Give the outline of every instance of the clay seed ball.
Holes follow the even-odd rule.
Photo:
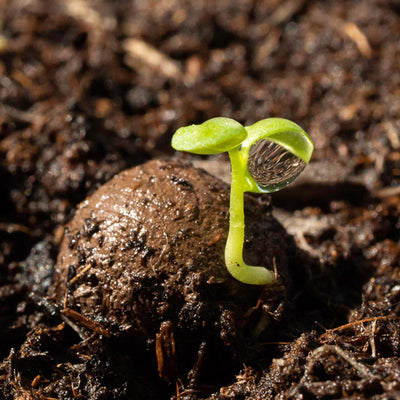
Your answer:
[[[249,309],[255,307],[263,287],[242,284],[234,279],[227,271],[224,260],[224,250],[229,226],[229,185],[202,170],[180,161],[154,160],[122,172],[101,187],[78,206],[74,217],[66,227],[57,262],[52,293],[57,302],[99,323],[114,333],[127,332],[146,338],[154,338],[163,322],[170,321],[178,344],[185,348],[185,341],[201,341],[203,337],[217,337],[230,345]],[[290,242],[284,230],[272,216],[267,196],[256,198],[248,196],[245,201],[246,227],[245,260],[254,265],[272,266],[274,257],[281,272],[287,267]]]

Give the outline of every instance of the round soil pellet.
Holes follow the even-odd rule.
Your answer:
[[[266,288],[242,284],[229,275],[224,262],[224,250],[229,224],[229,185],[202,170],[180,161],[155,160],[120,173],[80,204],[73,219],[66,227],[57,262],[52,294],[58,303],[100,324],[111,332],[131,334],[147,339],[155,340],[167,332],[176,342],[179,351],[194,343],[200,343],[207,338],[215,338],[227,345],[232,345],[261,297],[267,309]],[[278,266],[280,274],[286,270],[292,242],[280,224],[272,217],[268,196],[254,197],[246,195],[246,229],[245,260],[252,265]]]

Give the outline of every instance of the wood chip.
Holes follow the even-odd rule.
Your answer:
[[[32,380],[31,385],[33,388],[37,387],[41,379],[42,379],[41,375],[38,375]]]
[[[270,22],[275,25],[282,24],[290,20],[303,6],[305,2],[304,0],[287,0],[274,11],[270,18]]]
[[[115,27],[116,23],[115,19],[110,17],[105,18],[98,13],[97,10],[90,6],[88,1],[82,0],[71,0],[67,1],[62,1],[60,2],[65,9],[68,14],[77,19],[84,21],[88,25],[95,29],[103,31],[105,29],[112,29]]]
[[[369,43],[367,38],[365,35],[355,23],[351,22],[346,22],[342,24],[343,32],[352,40],[353,40],[361,54],[367,58],[371,58],[372,54],[372,50]]]
[[[383,128],[385,131],[388,138],[393,149],[396,150],[400,149],[400,133],[396,128],[392,122],[388,120],[385,120],[382,124]]]
[[[379,190],[376,194],[377,197],[382,199],[385,198],[393,196],[397,196],[400,195],[400,187],[398,186],[396,187],[385,187]]]
[[[161,323],[159,333],[156,334],[155,350],[158,368],[159,376],[167,380],[170,380],[176,376],[177,370],[176,350],[173,330],[173,326],[171,321],[165,321]]]
[[[140,70],[144,67],[149,68],[161,74],[167,78],[178,80],[182,78],[182,73],[180,68],[176,62],[172,60],[169,56],[161,52],[151,45],[140,39],[133,38],[123,41],[123,47],[126,53],[125,61],[127,65],[136,70]]]

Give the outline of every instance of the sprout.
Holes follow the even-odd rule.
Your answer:
[[[230,225],[225,251],[225,260],[227,268],[232,276],[243,283],[261,285],[273,283],[275,279],[273,272],[261,266],[248,266],[243,259],[244,227],[244,192],[269,193],[282,189],[292,182],[305,168],[311,157],[313,150],[313,144],[310,138],[302,128],[289,120],[278,118],[271,118],[262,120],[248,127],[244,127],[236,121],[229,118],[220,117],[211,119],[199,125],[192,125],[178,129],[172,139],[172,147],[177,150],[200,154],[214,154],[228,151],[231,163]]]

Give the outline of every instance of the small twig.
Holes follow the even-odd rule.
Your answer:
[[[371,355],[374,359],[376,357],[376,353],[375,336],[376,330],[377,320],[375,319],[372,324],[371,336],[370,337]]]
[[[276,262],[276,257],[273,257],[273,268],[274,274],[276,281],[278,280],[279,276],[278,270]]]
[[[176,388],[176,396],[177,400],[180,400],[180,392],[179,385],[178,381],[175,382]]]
[[[270,22],[275,25],[279,25],[288,21],[302,8],[305,2],[304,0],[287,0],[274,11],[270,18]]]
[[[366,366],[356,361],[354,357],[353,357],[348,354],[338,346],[337,345],[333,346],[325,345],[330,347],[341,357],[345,360],[364,376],[367,378],[371,378],[375,377],[374,374],[369,371]]]
[[[381,199],[383,199],[389,197],[395,196],[400,194],[400,186],[396,186],[398,187],[385,187],[377,191],[376,196]]]
[[[70,0],[68,1],[59,1],[69,15],[79,20],[84,21],[87,25],[91,27],[94,34],[105,30],[111,30],[115,27],[116,23],[115,19],[111,16],[103,17],[105,16],[100,15],[96,9],[90,6],[88,1],[82,0]]]
[[[71,320],[64,315],[61,315],[62,320],[79,335],[79,336],[84,342],[87,338],[87,335],[85,335],[81,328]]]
[[[284,342],[278,341],[280,342],[263,342],[260,344],[265,345],[282,346],[280,345],[285,346],[290,345],[294,342]]]
[[[185,389],[184,385],[181,379],[179,378],[178,377],[175,383],[176,383],[176,389],[177,395],[176,400],[180,400],[181,399],[180,394],[181,394],[180,392],[180,388],[183,388],[184,391]]]
[[[3,114],[8,115],[13,118],[20,121],[31,123],[42,123],[44,119],[44,115],[39,115],[32,112],[31,112],[20,110],[5,104],[0,104],[0,109]]]
[[[342,26],[343,32],[352,40],[353,40],[361,54],[367,58],[371,58],[372,54],[372,50],[368,41],[365,35],[355,23],[351,22],[345,22]]]
[[[135,69],[143,67],[150,68],[158,72],[166,77],[178,80],[182,77],[182,73],[177,63],[175,62],[168,56],[149,44],[142,40],[134,38],[126,39],[123,43],[123,47],[127,55],[125,59],[127,65]]]
[[[92,264],[88,264],[88,265],[84,267],[81,271],[79,271],[77,275],[71,279],[68,283],[69,288],[70,287],[83,275],[92,268]]]
[[[211,246],[218,242],[221,238],[221,234],[219,234],[215,236],[212,240],[207,243],[207,246]]]
[[[42,382],[42,377],[40,374],[38,375],[32,380],[31,385],[32,388],[36,388],[38,385],[41,380]]]
[[[63,316],[65,316],[70,320],[76,321],[77,323],[98,334],[106,337],[110,337],[111,333],[99,323],[92,320],[86,317],[74,310],[69,308],[64,308],[61,312]]]
[[[34,236],[34,234],[31,229],[23,225],[14,223],[6,223],[0,222],[0,231],[7,232],[8,234],[17,233],[15,232],[24,233],[28,235],[33,236]]]
[[[386,132],[388,138],[393,149],[396,150],[400,149],[400,138],[399,133],[392,122],[388,120],[387,120],[382,123],[383,127]]]
[[[197,359],[193,367],[189,373],[188,378],[190,375],[189,385],[188,383],[188,388],[194,388],[197,386],[199,377],[204,363],[204,359],[207,349],[207,343],[206,341],[202,341],[199,347],[198,352]]]
[[[326,336],[334,332],[346,329],[362,323],[376,321],[383,320],[387,320],[391,319],[396,320],[400,320],[400,317],[392,316],[383,316],[379,317],[374,317],[352,322],[326,331],[325,333],[320,336],[320,339],[322,339]]]

